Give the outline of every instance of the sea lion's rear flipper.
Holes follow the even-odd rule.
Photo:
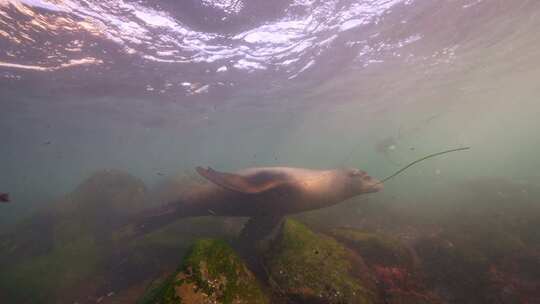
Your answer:
[[[137,215],[133,218],[133,222],[136,234],[139,235],[154,231],[159,229],[177,220],[181,217],[179,213],[177,204],[169,203],[158,207],[145,210]]]
[[[131,238],[138,237],[162,228],[182,218],[193,216],[200,216],[204,214],[190,209],[187,205],[180,201],[165,204],[160,206],[149,208],[137,213],[125,220],[123,228],[121,228],[121,234],[125,234]]]
[[[212,182],[226,189],[243,193],[254,194],[266,191],[286,183],[290,182],[283,174],[271,172],[263,171],[247,176],[236,174],[217,171],[209,167],[207,169],[200,167],[196,167],[196,171],[202,176]]]

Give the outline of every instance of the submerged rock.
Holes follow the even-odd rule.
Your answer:
[[[426,288],[421,275],[419,274],[416,260],[413,251],[407,247],[397,239],[389,235],[377,233],[368,232],[351,228],[338,228],[331,230],[330,234],[339,241],[355,251],[364,258],[368,266],[374,274],[377,284],[377,289],[382,303],[391,304],[406,304],[410,303],[419,304],[429,304],[441,303],[440,299]]]
[[[214,217],[204,217],[181,220],[169,226],[138,238],[126,238],[125,224],[129,216],[146,207],[149,195],[143,182],[137,178],[118,170],[103,170],[97,172],[84,181],[71,192],[17,225],[12,233],[0,237],[0,303],[36,304],[41,303],[59,303],[61,298],[66,303],[84,303],[87,297],[98,297],[108,293],[112,287],[120,294],[122,290],[127,289],[176,266],[180,255],[186,252],[193,240],[210,235],[222,238],[230,238],[237,234],[241,223],[233,222]]]
[[[186,258],[182,267],[166,280],[150,290],[139,303],[144,304],[193,304],[197,303],[202,304],[208,303],[239,304],[244,303],[248,304],[269,303],[267,296],[263,293],[254,275],[248,270],[246,266],[225,242],[217,240],[205,239],[198,241],[193,247],[191,252]]]
[[[492,303],[538,303],[540,300],[540,252],[536,251],[530,251],[510,255],[499,265],[491,265],[489,271],[491,281],[493,285],[491,289],[493,293],[490,298]]]
[[[364,304],[375,303],[374,285],[361,258],[330,237],[314,233],[302,224],[293,220],[286,220],[283,224],[280,233],[272,243],[270,249],[267,253],[265,261],[270,284],[275,291],[294,303],[359,303]]]
[[[379,289],[379,293],[383,303],[388,304],[414,304],[433,304],[442,303],[438,296],[437,296],[426,288],[417,274],[413,273],[402,267],[391,267],[379,266],[375,265],[374,269]]]
[[[368,265],[401,266],[411,268],[414,264],[414,260],[412,255],[408,248],[401,244],[399,240],[385,234],[365,232],[350,228],[337,228],[332,230],[330,234],[339,241],[343,243],[350,248],[358,252],[365,260]]]
[[[4,236],[0,246],[0,294],[6,294],[9,303],[57,303],[59,298],[69,298],[77,287],[102,270],[104,257],[110,249],[108,241],[117,222],[143,205],[145,200],[145,187],[142,181],[124,172],[113,170],[103,170],[94,174],[82,183],[72,192],[51,205],[18,224],[12,234]]]
[[[423,268],[430,287],[437,291],[438,294],[449,303],[490,303],[486,298],[490,286],[489,273],[489,260],[482,252],[473,247],[456,246],[454,243],[446,239],[438,237],[430,237],[419,241],[415,248],[422,260]]]
[[[66,216],[79,218],[82,216],[81,220],[91,229],[98,231],[112,228],[118,221],[143,209],[147,203],[147,189],[143,182],[139,179],[125,172],[117,170],[102,170],[95,173],[82,183],[60,203],[57,209],[63,210]]]

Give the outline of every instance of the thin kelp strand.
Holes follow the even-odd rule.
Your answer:
[[[467,150],[471,148],[469,147],[461,147],[463,148],[458,148],[444,151],[436,153],[431,154],[417,160],[407,165],[393,174],[385,178],[378,183],[376,184],[380,184],[385,182],[396,176],[412,166],[420,162],[430,158],[435,157],[440,155],[458,151]]]

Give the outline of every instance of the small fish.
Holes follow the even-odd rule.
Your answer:
[[[47,141],[42,144],[43,145],[50,145],[51,143],[51,141]]]
[[[208,210],[208,211],[211,215],[216,216],[216,214],[213,210],[209,209]]]
[[[2,203],[6,203],[10,202],[9,195],[8,193],[0,193],[0,202]]]
[[[164,173],[160,172],[155,173],[159,176],[164,176]]]

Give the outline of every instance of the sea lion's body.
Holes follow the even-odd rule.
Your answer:
[[[248,217],[252,218],[251,224],[256,227],[258,221],[265,221],[272,223],[276,222],[285,215],[297,213],[331,206],[358,195],[365,193],[376,192],[382,190],[382,184],[362,171],[354,169],[318,170],[288,167],[265,167],[249,168],[233,173],[220,172],[209,168],[197,167],[196,171],[210,182],[185,194],[179,201],[170,203],[151,213],[145,213],[143,224],[148,229],[161,226],[182,217],[202,216],[206,215]]]
[[[345,188],[343,177],[335,170],[312,170],[299,168],[281,167],[267,167],[263,168],[249,168],[235,173],[252,180],[258,179],[263,180],[279,180],[280,184],[272,186],[268,189],[254,193],[236,191],[215,183],[214,181],[187,195],[184,199],[185,207],[201,215],[211,213],[222,216],[236,216],[249,217],[276,214],[292,214],[329,206],[350,198],[353,194]]]

